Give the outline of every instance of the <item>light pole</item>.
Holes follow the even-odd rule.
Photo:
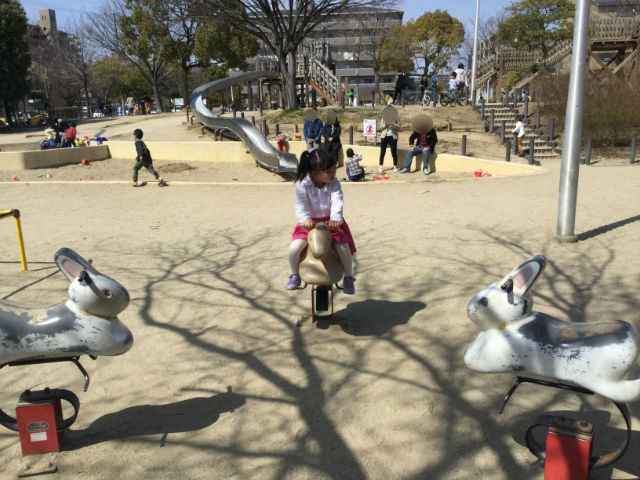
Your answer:
[[[476,80],[477,56],[478,30],[479,14],[479,10],[480,0],[476,0],[476,14],[475,21],[474,40],[473,49],[472,66],[471,89],[472,108],[475,109],[476,105],[476,90],[475,86]]]
[[[575,13],[571,70],[566,110],[559,192],[559,199],[556,238],[560,243],[577,242],[577,237],[574,233],[581,140],[585,68],[587,64],[587,47],[589,20],[589,8],[590,2],[586,0],[577,0]]]

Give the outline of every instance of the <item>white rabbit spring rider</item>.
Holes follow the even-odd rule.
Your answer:
[[[99,356],[113,356],[123,354],[131,348],[133,341],[132,333],[116,316],[129,305],[130,298],[126,289],[116,281],[96,270],[90,263],[70,249],[62,248],[55,255],[54,259],[60,269],[70,282],[67,300],[49,307],[29,307],[0,300],[0,367],[67,361],[74,363],[85,377],[84,392],[89,388],[89,376],[78,360],[84,354],[95,360]],[[25,391],[20,396],[20,402],[36,404],[49,401],[57,404],[56,418],[52,427],[54,434],[67,428],[75,421],[79,407],[79,401],[76,395],[66,390],[48,388],[42,391]],[[33,443],[34,452],[26,452],[20,425],[20,408],[17,408],[17,420],[0,410],[0,423],[11,430],[20,431],[23,453],[39,453],[37,443]],[[68,402],[74,407],[74,414],[67,419],[61,418],[60,399]],[[45,422],[31,422],[28,426],[30,432]]]
[[[471,299],[467,306],[468,317],[483,330],[465,352],[464,361],[470,369],[485,373],[511,373],[516,375],[516,381],[506,395],[499,410],[501,414],[510,397],[521,382],[528,382],[590,394],[598,394],[612,401],[621,412],[627,425],[627,436],[618,449],[606,455],[589,458],[587,468],[601,468],[614,462],[622,456],[630,442],[631,422],[626,403],[640,399],[640,368],[636,363],[639,352],[637,331],[625,321],[613,321],[593,323],[574,323],[562,321],[539,312],[532,312],[533,301],[529,290],[546,265],[545,257],[538,255],[526,261],[501,280],[482,290]],[[544,459],[544,448],[534,439],[532,431],[537,426],[565,429],[568,425],[557,425],[550,416],[544,416],[526,432],[526,441],[529,448],[538,458]],[[549,435],[547,441],[547,465],[550,459]],[[586,422],[574,422],[573,426],[585,427]]]

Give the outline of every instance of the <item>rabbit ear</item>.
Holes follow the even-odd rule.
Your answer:
[[[56,252],[54,259],[60,269],[67,278],[71,282],[80,275],[83,270],[92,274],[98,274],[97,270],[94,269],[89,262],[72,250],[67,248],[62,248]]]
[[[533,284],[543,270],[546,264],[546,260],[544,256],[538,255],[528,260],[511,272],[503,281],[502,288],[506,290],[505,285],[512,287],[514,291],[520,295],[524,295]]]

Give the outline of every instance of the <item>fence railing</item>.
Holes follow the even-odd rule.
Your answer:
[[[477,77],[485,81],[498,71],[499,67],[513,68],[524,68],[544,61],[550,65],[556,64],[570,53],[572,44],[571,40],[566,40],[554,46],[545,60],[540,50],[521,50],[505,45],[500,45],[493,41],[483,42],[478,50],[478,56]],[[592,22],[590,32],[590,42],[603,42],[615,40],[627,40],[640,39],[640,16],[628,18],[602,19]]]

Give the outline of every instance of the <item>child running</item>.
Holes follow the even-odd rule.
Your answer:
[[[302,252],[307,245],[307,238],[310,230],[319,222],[324,222],[331,232],[335,249],[342,264],[345,272],[343,284],[343,290],[345,294],[354,294],[355,290],[352,266],[352,255],[357,251],[349,228],[342,216],[343,208],[343,194],[339,180],[335,177],[337,164],[324,150],[313,149],[302,153],[296,174],[296,186],[295,209],[298,222],[292,234],[292,242],[290,246],[288,256],[292,273],[286,286],[286,290],[294,290],[300,286],[299,266]]]
[[[151,155],[149,150],[143,140],[143,131],[140,129],[134,129],[134,137],[136,152],[136,163],[134,163],[132,180],[130,182],[134,187],[138,187],[138,173],[141,168],[144,167],[154,176],[157,181],[158,186],[165,186],[166,184],[162,178],[153,167]]]

